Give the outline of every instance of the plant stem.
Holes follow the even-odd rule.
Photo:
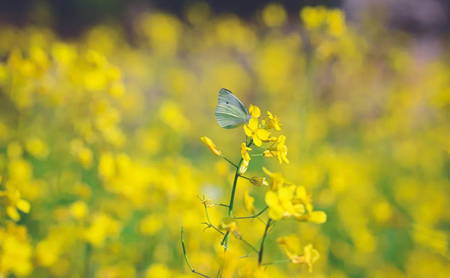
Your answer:
[[[184,231],[182,226],[181,228],[181,241],[183,252],[184,257],[186,262],[188,266],[191,271],[192,272],[199,275],[203,277],[210,278],[212,278],[211,277],[204,274],[200,273],[193,269],[191,265],[187,256],[187,254],[184,241]]]
[[[238,168],[238,166],[231,161],[225,157],[221,155],[221,157],[231,164],[236,168]]]
[[[262,266],[272,265],[274,264],[283,263],[290,262],[293,260],[289,259],[284,259],[286,260],[281,260],[275,261],[268,263],[262,264]]]
[[[257,214],[252,216],[242,217],[234,217],[234,219],[248,219],[252,218],[250,219],[256,218],[262,214],[262,213],[268,209],[267,205],[266,207]]]
[[[235,194],[237,186],[237,182],[240,175],[240,173],[239,173],[241,165],[243,161],[243,160],[242,156],[236,168],[236,170],[232,188],[232,190],[230,199],[230,203],[228,207],[229,208],[228,212],[228,216],[232,218],[234,202]],[[227,232],[225,235],[224,239],[225,241],[224,245],[225,251],[228,247],[229,237],[229,233]],[[252,139],[247,143],[247,147],[248,147],[252,144],[253,140]]]
[[[239,239],[247,245],[247,246],[251,247],[252,250],[250,251],[253,251],[258,252],[258,251],[254,246],[244,239],[242,238]]]
[[[223,235],[225,234],[221,231],[211,223],[208,211],[208,208],[204,202],[204,206],[207,219],[208,222],[204,222],[201,224],[205,224],[208,226],[204,229],[210,228],[212,227],[213,228],[218,232]]]
[[[269,228],[272,220],[269,218],[266,225],[265,230],[263,235],[260,249],[258,259],[258,265],[261,265],[263,256],[264,246],[265,241],[268,231]]]

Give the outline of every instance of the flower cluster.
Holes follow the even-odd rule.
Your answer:
[[[258,266],[266,265],[271,263],[263,263],[264,247],[266,238],[269,232],[269,228],[277,221],[292,217],[301,222],[310,222],[318,224],[326,223],[327,215],[322,211],[313,211],[311,195],[308,195],[304,186],[298,186],[286,180],[281,173],[273,173],[263,168],[266,175],[271,179],[268,183],[266,178],[256,176],[249,178],[244,176],[248,169],[252,156],[277,157],[280,164],[284,162],[289,163],[287,156],[288,149],[285,144],[286,136],[282,135],[276,137],[272,136],[272,130],[281,131],[281,123],[279,118],[268,111],[266,117],[261,118],[261,112],[259,107],[251,105],[248,111],[251,117],[244,126],[244,131],[246,135],[246,141],[241,144],[240,150],[241,158],[238,164],[233,163],[225,157],[212,140],[207,137],[200,138],[212,153],[224,159],[236,168],[229,205],[224,205],[228,210],[228,216],[223,218],[219,226],[215,227],[210,218],[208,210],[214,202],[208,198],[202,200],[205,209],[207,221],[203,223],[208,228],[213,228],[223,236],[222,244],[227,252],[230,247],[228,243],[230,234],[258,253]],[[246,179],[252,184],[258,186],[264,185],[268,187],[265,197],[266,208],[257,214],[255,206],[255,198],[250,196],[248,188],[243,192],[243,204],[246,211],[253,216],[247,217],[234,217],[233,212],[235,194],[237,187],[237,181],[240,177]],[[292,248],[292,241],[285,237],[280,237],[277,242],[285,248],[289,261],[295,264],[305,264],[309,266],[309,271],[312,272],[312,264],[318,260],[319,254],[317,250],[313,248],[311,244],[307,244],[302,255]],[[239,227],[237,220],[248,219],[258,218],[266,225],[259,249],[247,241],[244,233]],[[182,236],[183,253],[191,271],[196,272],[189,263],[188,256],[185,249],[184,241]],[[235,271],[221,265],[219,273],[224,269],[233,273]],[[260,217],[267,210],[268,219],[264,221]],[[267,147],[262,146],[267,143],[271,144]],[[230,263],[224,261],[225,265]],[[207,275],[199,273],[203,276]]]
[[[311,196],[307,194],[304,186],[297,186],[285,180],[281,173],[272,173],[264,168],[264,172],[271,177],[270,189],[265,196],[265,202],[269,208],[268,213],[270,218],[274,220],[280,220],[284,218],[295,217],[296,220],[301,221],[307,221],[321,224],[326,222],[326,214],[322,211],[313,211],[313,206],[311,200]]]

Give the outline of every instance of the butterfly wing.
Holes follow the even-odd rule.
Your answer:
[[[217,121],[222,128],[229,129],[236,128],[248,122],[247,117],[245,113],[243,111],[236,107],[228,104],[220,104],[216,107],[215,112],[215,114]]]
[[[222,88],[221,90],[220,88],[218,102],[220,104],[229,104],[239,108],[240,109],[245,113],[250,116],[247,108],[232,92],[224,88]]]
[[[248,122],[251,117],[245,105],[233,94],[228,90],[222,88],[219,92],[218,106],[216,108],[215,112],[216,118],[219,124],[222,128],[231,129],[242,125]]]

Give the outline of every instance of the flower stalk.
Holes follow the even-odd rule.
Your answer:
[[[258,265],[261,266],[262,261],[263,257],[264,247],[265,242],[268,232],[269,228],[271,224],[272,220],[269,218],[266,225],[262,239],[261,245],[258,256]]]

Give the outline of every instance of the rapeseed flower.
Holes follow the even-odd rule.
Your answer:
[[[285,144],[286,138],[284,135],[282,135],[278,137],[277,142],[274,142],[271,147],[264,151],[264,157],[277,157],[281,165],[283,161],[289,164],[289,160],[287,158],[287,156],[288,150]],[[277,143],[276,147],[273,146]]]
[[[277,243],[283,246],[286,253],[290,259],[292,263],[297,264],[304,264],[308,265],[309,271],[311,274],[312,270],[312,265],[320,258],[320,254],[317,250],[313,248],[312,244],[306,245],[303,250],[303,254],[301,254],[299,246],[299,239],[294,235],[283,237],[277,239]]]
[[[29,213],[31,207],[29,202],[21,198],[21,194],[19,190],[9,183],[7,183],[6,186],[6,191],[0,191],[0,197],[4,197],[5,200],[7,204],[6,207],[6,212],[8,216],[16,222],[20,220],[20,215],[17,210],[24,212],[25,213]]]
[[[247,125],[244,125],[244,130],[247,136],[253,139],[253,143],[257,146],[261,146],[263,141],[268,141],[270,137],[270,132],[262,128],[260,128],[259,122],[259,118],[261,114],[259,107],[251,105],[249,109],[249,112],[252,117],[249,121]]]
[[[282,130],[281,129],[281,125],[280,120],[276,115],[274,117],[271,112],[267,111],[267,116],[269,120],[268,122],[267,129],[271,129],[274,128],[278,131]]]

